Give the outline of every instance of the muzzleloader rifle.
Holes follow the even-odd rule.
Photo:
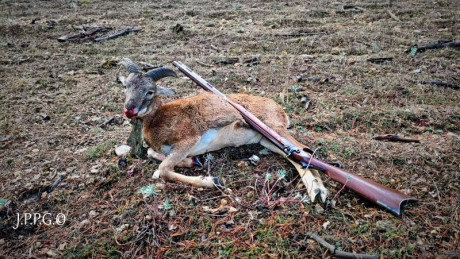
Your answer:
[[[233,101],[219,91],[212,85],[206,81],[186,66],[180,62],[174,60],[173,65],[198,85],[207,91],[213,92],[239,111],[241,115],[246,121],[250,125],[284,152],[288,156],[300,164],[304,167],[311,166],[325,172],[331,178],[357,193],[366,199],[387,209],[397,215],[401,215],[401,206],[404,201],[415,200],[415,199],[402,193],[365,178],[345,171],[315,158],[311,155],[281,136],[239,104]]]

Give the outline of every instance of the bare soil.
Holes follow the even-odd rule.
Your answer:
[[[69,258],[144,258],[159,257],[202,258],[331,257],[333,253],[309,238],[315,232],[342,251],[381,255],[385,258],[460,257],[459,209],[460,99],[458,89],[418,83],[435,80],[460,85],[459,48],[447,48],[411,53],[404,52],[413,45],[448,40],[459,40],[459,1],[260,1],[104,1],[96,0],[52,1],[0,1],[0,98],[0,258],[50,257]],[[260,154],[261,146],[225,149],[200,158],[208,161],[202,170],[178,169],[181,173],[192,175],[211,174],[220,178],[233,194],[225,194],[215,189],[200,189],[150,178],[159,163],[130,157],[123,161],[114,154],[114,148],[125,143],[132,127],[122,115],[124,92],[117,80],[119,73],[127,73],[116,62],[124,57],[158,66],[171,66],[173,60],[182,61],[226,93],[242,92],[274,98],[283,106],[291,119],[291,132],[299,140],[318,150],[319,157],[328,161],[340,161],[345,169],[412,195],[419,201],[407,205],[400,218],[346,190],[338,193],[342,186],[323,176],[330,198],[325,206],[304,200],[305,191],[292,167],[280,157],[272,154]],[[79,33],[84,26],[111,26],[113,30],[139,27],[142,31],[99,43],[86,39],[75,42],[58,42],[58,37]],[[34,224],[15,226],[17,218],[33,212],[52,215],[53,223],[60,212],[66,216],[64,225]],[[164,79],[160,84],[174,89],[178,94],[168,100],[196,94],[199,90],[189,79]],[[421,143],[393,143],[374,140],[374,136],[388,133],[419,139]],[[155,185],[157,194],[146,199],[138,191],[149,184]],[[275,187],[271,197],[259,197],[265,183]],[[254,167],[246,160],[254,154],[261,156],[261,163]],[[67,176],[50,194],[49,186],[61,176]],[[229,206],[237,210],[208,211],[222,205]],[[286,170],[286,178],[274,184],[281,170]],[[368,58],[393,58],[373,64]],[[301,101],[301,96],[308,96],[308,108]],[[102,123],[112,118],[112,122],[101,128]]]

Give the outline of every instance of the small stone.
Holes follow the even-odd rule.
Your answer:
[[[32,151],[33,153],[37,153],[41,150],[37,149],[33,149]]]
[[[176,214],[175,210],[170,210],[169,213],[170,218],[171,217],[175,217],[176,215]]]
[[[48,250],[46,253],[48,256],[53,257],[57,257],[58,256],[57,253],[52,250]]]
[[[420,74],[421,73],[421,69],[416,69],[415,71],[414,69],[412,73],[415,74]]]
[[[117,156],[122,156],[130,152],[131,148],[130,146],[126,145],[121,145],[115,148],[115,152]]]
[[[301,97],[301,103],[305,104],[306,103],[308,102],[308,97],[305,95]]]
[[[320,81],[320,79],[318,77],[314,76],[313,76],[309,78],[311,81],[316,82]]]
[[[67,244],[65,243],[61,243],[63,244],[60,244],[58,249],[62,251],[66,249]]]
[[[95,210],[91,210],[89,213],[89,216],[92,218],[97,217],[95,216],[99,215]]]
[[[175,224],[172,224],[168,225],[168,230],[171,231],[177,229],[177,226],[173,225]]]
[[[84,226],[90,224],[91,222],[87,219],[84,220],[80,222],[80,226]]]
[[[257,155],[253,155],[247,160],[249,160],[251,164],[255,166],[259,164],[260,160],[260,159]]]
[[[350,64],[354,64],[356,61],[353,57],[349,57],[347,60],[347,63]]]
[[[153,218],[149,215],[146,215],[145,218],[145,220],[150,220]]]
[[[0,245],[2,245],[6,243],[4,239],[0,239]]]
[[[35,245],[36,248],[41,248],[42,247],[42,243],[40,242],[36,242]]]

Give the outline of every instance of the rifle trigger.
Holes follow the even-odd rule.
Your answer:
[[[299,161],[299,163],[302,167],[302,168],[306,169],[304,168],[310,168],[314,167],[310,164],[303,161]]]

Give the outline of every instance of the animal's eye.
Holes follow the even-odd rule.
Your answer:
[[[146,96],[153,96],[154,92],[155,91],[147,91]]]

